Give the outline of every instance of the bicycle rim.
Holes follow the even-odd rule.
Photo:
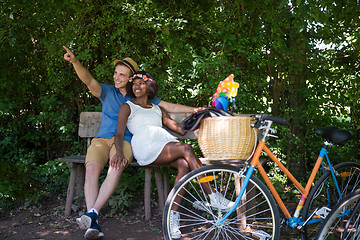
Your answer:
[[[330,171],[326,171],[319,179],[311,190],[308,196],[304,206],[303,215],[302,214],[304,220],[314,211],[317,209],[327,208],[330,210],[336,205],[340,198]],[[346,196],[346,195],[360,187],[360,164],[355,163],[351,162],[345,162],[334,166],[335,173],[339,188],[342,196]],[[326,216],[326,214],[322,217],[315,215],[313,216],[312,220],[317,220],[318,222],[311,224],[305,225],[303,234],[306,236],[306,239],[316,239],[315,237],[323,221]]]
[[[274,199],[269,191],[260,180],[252,176],[246,190],[246,194],[241,200],[235,211],[230,215],[222,225],[218,224],[219,220],[227,213],[213,207],[207,193],[204,190],[204,184],[208,184],[214,190],[220,193],[227,199],[234,202],[236,198],[243,181],[244,175],[238,175],[239,169],[228,166],[205,166],[189,173],[175,185],[168,197],[165,205],[163,217],[163,230],[165,239],[171,239],[170,226],[170,210],[175,206],[180,214],[180,221],[181,239],[278,239],[280,230],[279,215],[278,209]],[[181,189],[185,189],[186,194],[180,195]],[[181,203],[175,202],[175,198],[181,198]]]
[[[341,239],[345,240],[356,239],[360,239],[360,231],[359,227],[360,215],[360,208],[359,204],[360,194],[360,189],[352,193],[351,193],[339,202],[333,209],[324,221],[320,229],[318,234],[317,239],[321,240],[326,239]]]

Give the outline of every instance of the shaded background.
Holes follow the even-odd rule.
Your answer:
[[[4,210],[15,202],[25,199],[39,200],[43,194],[60,193],[65,194],[69,172],[66,165],[56,162],[57,157],[73,154],[84,154],[86,143],[78,137],[77,130],[79,115],[81,111],[101,111],[101,102],[91,95],[86,87],[78,78],[72,66],[63,59],[63,45],[68,46],[83,64],[99,82],[113,84],[113,60],[129,56],[139,63],[141,69],[151,72],[160,85],[159,97],[166,101],[193,106],[207,106],[219,82],[232,73],[240,86],[236,101],[237,113],[266,113],[287,118],[291,124],[288,128],[278,128],[280,139],[272,142],[272,148],[298,178],[309,172],[323,143],[313,132],[318,127],[331,125],[349,130],[353,135],[352,141],[343,148],[332,148],[330,153],[335,162],[350,161],[359,161],[359,66],[359,45],[360,5],[359,0],[288,0],[282,1],[276,0],[166,1],[159,0],[127,1],[46,0],[8,1],[2,0],[0,24],[0,90],[0,210]],[[142,178],[143,174],[125,174],[119,187],[122,195],[115,195],[114,199],[130,204],[128,200],[141,185],[129,186],[132,177]],[[274,170],[270,176],[277,180],[277,174]]]

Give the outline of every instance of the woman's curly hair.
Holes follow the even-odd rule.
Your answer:
[[[158,91],[158,85],[150,73],[146,71],[138,71],[130,77],[130,79],[126,86],[126,90],[129,97],[135,98],[135,94],[134,94],[132,89],[133,85],[133,80],[138,79],[144,79],[145,81],[147,94],[148,94],[149,99],[153,99],[156,95]]]

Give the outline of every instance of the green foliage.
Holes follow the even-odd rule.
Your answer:
[[[0,212],[2,212],[9,208],[19,204],[24,201],[26,202],[37,203],[39,199],[50,194],[54,194],[56,195],[60,193],[65,195],[69,177],[69,169],[65,163],[61,163],[57,161],[50,161],[42,165],[29,164],[26,160],[33,160],[35,157],[25,153],[16,164],[9,164],[6,162],[0,162],[0,172],[1,176],[0,189],[0,201],[1,205]]]
[[[35,170],[34,175],[35,180],[40,183],[40,190],[45,194],[51,193],[54,194],[63,193],[64,197],[66,192],[69,179],[70,172],[66,162],[60,162],[56,161],[50,161],[42,165],[38,166]]]
[[[50,177],[55,168],[59,168],[59,178],[63,167],[48,162],[65,155],[85,153],[85,142],[78,137],[77,130],[79,115],[81,111],[101,111],[101,103],[89,93],[88,89],[78,78],[72,66],[63,59],[63,45],[68,46],[98,82],[112,84],[113,60],[129,56],[139,63],[141,69],[151,71],[160,86],[159,97],[166,101],[192,106],[205,106],[209,104],[219,82],[232,73],[240,86],[236,101],[238,113],[267,113],[288,118],[291,124],[289,128],[279,128],[280,138],[274,145],[285,163],[295,169],[304,166],[301,170],[306,172],[312,165],[322,143],[313,132],[316,128],[331,125],[347,129],[354,135],[352,141],[344,147],[330,149],[335,161],[352,160],[359,161],[360,134],[359,85],[359,1],[340,1],[321,0],[297,1],[277,1],[273,0],[257,1],[160,1],[156,0],[136,1],[92,1],[86,0],[16,1],[2,1],[0,8],[0,91],[0,135],[1,177],[0,188],[1,202],[5,199],[13,201],[30,196],[38,197],[39,189],[48,187],[41,182],[41,178],[57,190],[64,189],[64,181],[55,186]]]
[[[133,168],[128,168],[122,175],[119,183],[116,190],[107,203],[105,209],[106,215],[112,216],[121,213],[126,214],[126,210],[133,205],[134,201],[133,200],[134,198],[143,187],[144,176],[143,169],[138,169],[143,173],[136,174],[137,169]]]

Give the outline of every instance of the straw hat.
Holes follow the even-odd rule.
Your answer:
[[[136,62],[130,58],[128,57],[124,58],[126,59],[120,60],[115,60],[114,62],[114,66],[116,66],[116,64],[120,62],[126,66],[131,70],[132,74],[133,74],[138,71],[138,66]]]

